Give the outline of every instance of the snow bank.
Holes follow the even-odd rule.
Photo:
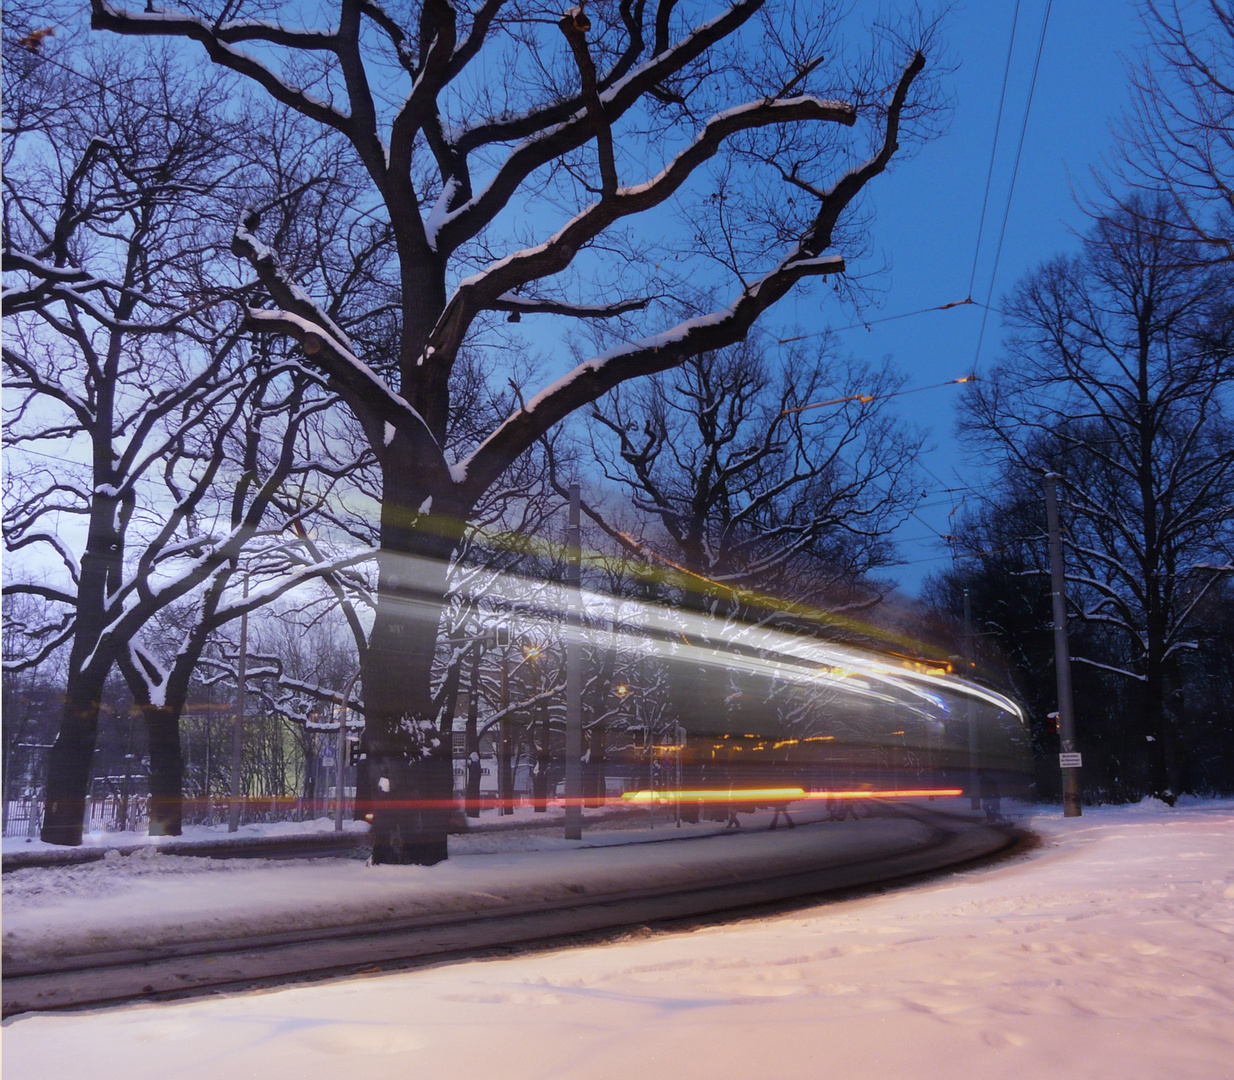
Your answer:
[[[325,816],[296,822],[252,823],[241,825],[235,833],[229,833],[227,823],[185,826],[181,836],[150,837],[145,831],[102,831],[84,834],[81,847],[87,849],[129,849],[142,847],[157,848],[171,844],[181,845],[198,843],[211,845],[273,837],[291,837],[333,833],[336,827],[332,817]],[[1,850],[5,855],[33,852],[65,853],[75,850],[24,837],[4,837]],[[369,823],[348,820],[343,823],[345,832],[359,834],[368,833]]]

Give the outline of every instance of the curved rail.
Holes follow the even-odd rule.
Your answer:
[[[125,950],[41,959],[5,959],[3,971],[3,1015],[234,991],[316,979],[399,970],[426,963],[484,955],[500,949],[549,945],[579,935],[724,913],[736,913],[787,900],[823,897],[836,891],[894,882],[994,854],[1015,844],[1022,834],[1007,825],[991,826],[957,814],[931,809],[900,809],[923,826],[925,835],[908,840],[901,830],[869,830],[863,839],[863,856],[854,860],[851,851],[824,852],[805,844],[799,857],[779,859],[773,868],[753,864],[743,876],[731,871],[691,881],[688,875],[661,887],[588,893],[583,886],[567,900],[511,903],[469,912],[336,926],[312,931],[188,942],[167,942],[155,949]],[[813,823],[799,826],[803,830],[821,827]]]

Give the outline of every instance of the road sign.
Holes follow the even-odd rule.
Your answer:
[[[1060,766],[1063,769],[1078,769],[1082,767],[1080,752],[1063,752],[1059,754]]]

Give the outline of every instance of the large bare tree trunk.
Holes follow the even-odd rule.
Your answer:
[[[604,807],[607,791],[606,766],[607,724],[597,723],[588,731],[588,750],[584,770],[584,785],[585,805],[592,808]]]
[[[541,702],[538,707],[540,715],[539,722],[529,725],[528,732],[534,758],[531,778],[532,792],[533,812],[539,813],[547,812],[549,793],[549,777],[551,765],[551,723],[547,705]],[[534,730],[538,725],[539,730],[538,737]]]
[[[81,844],[85,809],[97,736],[102,693],[113,654],[111,642],[103,640],[107,619],[106,598],[118,579],[122,553],[122,540],[116,526],[119,502],[114,498],[96,495],[91,506],[89,531],[81,565],[75,629],[60,728],[48,758],[44,819],[40,837],[46,843],[75,846]],[[111,452],[109,446],[97,450],[95,475],[107,475],[98,459]],[[110,387],[99,391],[108,408],[99,410],[110,416]]]
[[[1150,652],[1144,686],[1143,707],[1149,781],[1149,794],[1172,806],[1176,800],[1177,793],[1172,789],[1167,765],[1166,728],[1168,722],[1165,707],[1165,686],[1163,666],[1154,654],[1153,644],[1150,640]]]
[[[418,494],[412,477],[386,475],[377,611],[362,670],[365,695],[368,788],[371,802],[374,862],[431,865],[447,858],[447,824],[454,807],[451,746],[440,737],[431,683],[440,619],[445,601],[447,568],[465,515],[445,509],[431,514],[415,514],[412,501]]]
[[[179,836],[182,832],[184,766],[180,738],[180,709],[167,706],[141,705],[143,716],[146,723],[150,761],[148,818],[148,835],[153,836]]]
[[[46,843],[74,846],[82,843],[83,822],[96,742],[104,675],[91,671],[84,674],[77,672],[71,673],[67,682],[59,732],[49,753],[44,816],[40,837]]]

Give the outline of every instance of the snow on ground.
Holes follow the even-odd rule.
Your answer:
[[[578,894],[600,895],[732,879],[734,864],[768,874],[800,867],[800,860],[826,857],[844,863],[891,847],[912,848],[929,838],[926,826],[905,817],[807,825],[808,813],[822,815],[821,807],[796,814],[802,828],[768,833],[769,810],[744,816],[747,828],[726,836],[723,824],[702,823],[677,829],[663,820],[653,828],[640,814],[632,827],[592,830],[580,841],[566,841],[550,817],[540,830],[503,830],[450,837],[450,861],[436,867],[368,866],[360,858],[226,860],[163,855],[156,846],[110,850],[101,860],[64,867],[19,869],[3,875],[3,951],[5,961],[82,955],[100,951],[156,946],[173,941],[203,941],[423,916],[577,900]]]
[[[242,1076],[303,1080],[349,1074],[371,1078],[622,1078],[651,1074],[682,1080],[739,1077],[748,1080],[859,1076],[869,1080],[999,1078],[1229,1080],[1234,1074],[1234,802],[1191,803],[1173,812],[1154,806],[1093,810],[1069,821],[1048,810],[1030,818],[1046,844],[1028,857],[889,893],[828,903],[794,913],[586,947],[199,1001],[14,1018],[3,1026],[6,1080],[46,1078],[161,1080]]]
[[[308,837],[336,832],[334,818],[328,814],[299,821],[247,822],[232,833],[225,821],[211,825],[185,825],[180,836],[150,836],[144,831],[96,831],[83,834],[81,848],[125,851],[135,848],[161,848],[172,844],[179,848],[196,844],[213,846],[274,838]],[[515,831],[537,826],[552,826],[560,830],[564,820],[564,807],[554,804],[539,813],[529,805],[516,806],[512,814],[502,815],[485,809],[477,823],[484,833]],[[72,850],[34,838],[11,836],[0,839],[0,852],[6,856],[34,853],[64,854]],[[601,811],[583,809],[583,819],[590,829],[611,824],[600,820],[608,815]],[[343,829],[350,834],[365,834],[371,830],[365,821],[344,820]],[[478,834],[451,837],[452,845],[466,837],[468,844],[483,844]],[[660,826],[665,825],[665,813],[661,807],[658,817]]]
[[[249,823],[240,826],[235,833],[230,833],[226,822],[213,825],[186,825],[181,836],[150,837],[145,831],[98,831],[83,834],[82,848],[126,849],[141,847],[155,848],[168,844],[198,843],[216,845],[223,842],[248,841],[272,837],[301,837],[335,832],[333,817],[323,816],[297,822]],[[67,850],[62,846],[47,843],[35,838],[3,837],[0,849],[5,856],[33,852],[63,853]],[[348,820],[342,823],[347,833],[368,833],[369,823]]]

